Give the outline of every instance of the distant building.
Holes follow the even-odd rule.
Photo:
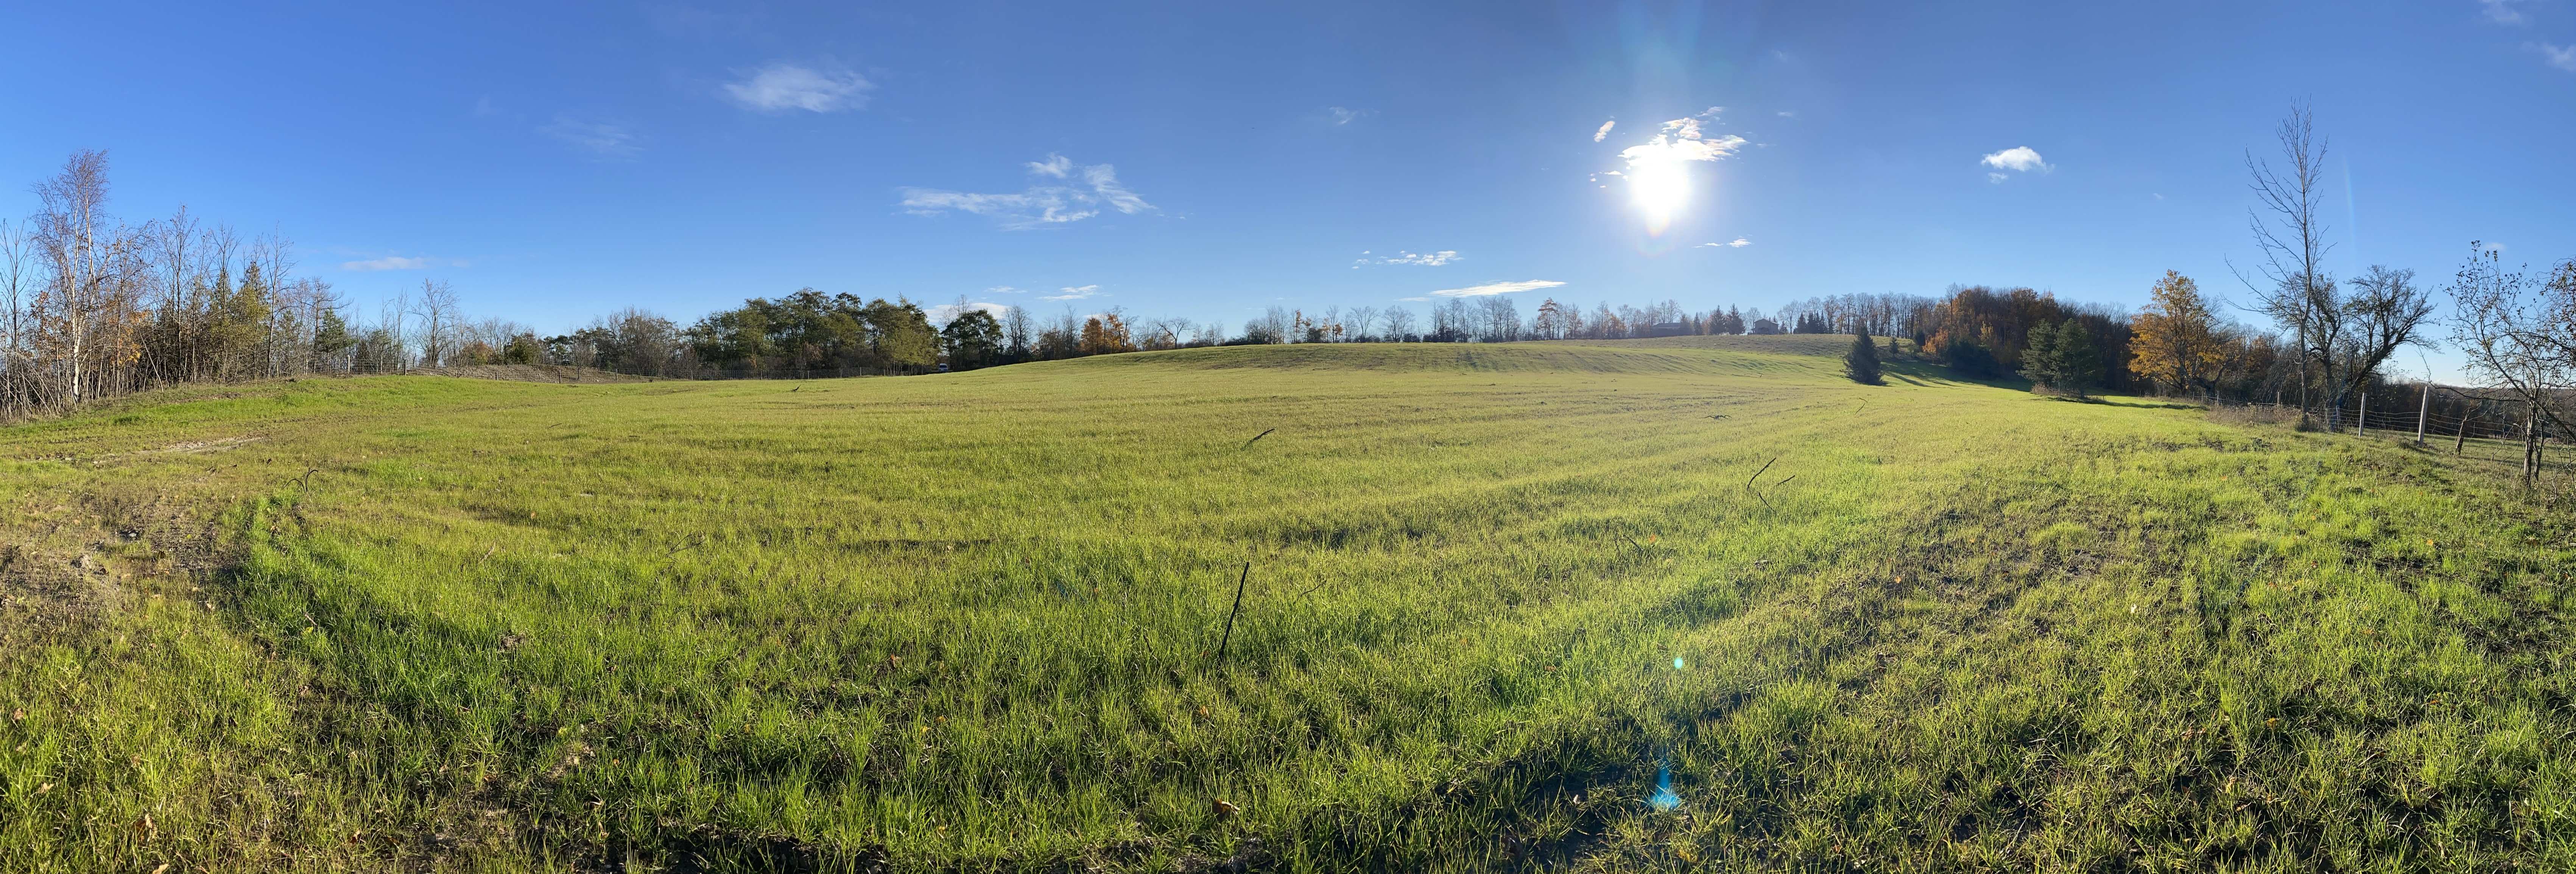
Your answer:
[[[1689,326],[1683,322],[1661,322],[1650,325],[1648,337],[1666,337],[1687,335]]]

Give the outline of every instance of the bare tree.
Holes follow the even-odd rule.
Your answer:
[[[1355,307],[1348,312],[1345,323],[1350,331],[1346,339],[1356,342],[1364,342],[1374,339],[1373,326],[1377,320],[1379,310],[1374,307],[1363,306]]]
[[[112,366],[124,363],[132,324],[131,311],[142,261],[136,236],[112,224],[105,210],[109,187],[105,152],[91,150],[74,153],[57,175],[32,187],[41,203],[32,237],[50,272],[36,308],[38,332],[43,342],[56,347],[52,356],[63,366],[64,392],[73,405],[96,393]]]
[[[37,362],[32,344],[31,299],[36,293],[32,244],[24,226],[0,221],[0,309],[0,339],[0,409],[27,402],[36,388],[31,382],[37,377]]]
[[[423,366],[434,367],[445,365],[457,350],[461,316],[459,304],[451,285],[445,282],[423,279],[418,297],[410,301],[409,314],[419,319],[421,330],[419,341]]]
[[[2431,291],[2415,287],[2413,269],[2395,270],[2376,264],[2351,282],[2351,294],[2340,302],[2337,321],[2343,323],[2337,333],[2345,339],[2335,350],[2344,378],[2334,387],[2337,400],[2367,389],[2366,381],[2401,346],[2413,343],[2430,344],[2419,337],[2434,308]]]
[[[1030,355],[1034,331],[1031,319],[1024,307],[1012,306],[1007,310],[1002,321],[1008,354],[1016,358],[1025,358]]]
[[[2563,266],[2551,281],[2536,286],[2522,269],[2503,269],[2497,250],[2472,241],[2472,253],[2449,287],[2455,310],[2451,335],[2467,358],[2469,371],[2491,386],[2505,388],[2526,404],[2524,478],[2529,484],[2537,474],[2537,435],[2539,422],[2562,423],[2557,402],[2576,382],[2576,261]]]
[[[2259,207],[2249,215],[2249,227],[2264,257],[2255,277],[2239,276],[2257,295],[2259,309],[2295,335],[2300,363],[2298,373],[2303,407],[2322,400],[2329,429],[2339,428],[2341,406],[2367,386],[2369,378],[2400,346],[2422,342],[2421,329],[2432,310],[2431,294],[2413,285],[2413,272],[2375,265],[2346,292],[2322,267],[2330,248],[2319,212],[2324,193],[2325,140],[2314,133],[2312,112],[2297,106],[2275,129],[2285,165],[2278,168],[2249,154],[2246,160]],[[2309,398],[2310,372],[2316,372],[2324,398]]]
[[[1381,315],[1384,336],[1392,341],[1403,341],[1411,339],[1416,333],[1417,317],[1410,308],[1401,306],[1390,306]]]
[[[2296,105],[2274,130],[2286,167],[2278,168],[2248,152],[2245,159],[2259,207],[2248,214],[2249,227],[2264,258],[2256,270],[2261,281],[2239,274],[2258,299],[2258,309],[2294,334],[2303,361],[2325,366],[2324,384],[2337,385],[2332,353],[2339,340],[2340,320],[2327,316],[2340,308],[2334,281],[2324,273],[2322,262],[2331,248],[2318,212],[2324,195],[2324,162],[2328,144],[2314,133],[2312,110]],[[2331,428],[2339,418],[2339,395],[2329,407],[2328,420]],[[2304,366],[2300,386],[2303,407],[2310,402]]]

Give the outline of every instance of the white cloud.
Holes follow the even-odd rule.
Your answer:
[[[1712,139],[1704,139],[1700,119],[1710,114],[1704,112],[1702,116],[1667,121],[1660,132],[1646,143],[1623,150],[1620,156],[1627,161],[1632,171],[1639,169],[1642,164],[1667,164],[1680,161],[1716,161],[1731,155],[1747,142],[1739,136],[1727,135]]]
[[[1065,301],[1086,299],[1103,295],[1097,284],[1093,284],[1077,287],[1064,287],[1060,289],[1061,293],[1054,295],[1044,295],[1039,299],[1051,301]]]
[[[1358,259],[1355,266],[1376,264],[1393,265],[1441,266],[1464,258],[1455,250],[1443,250],[1429,253],[1414,253],[1401,250],[1398,256]],[[1364,256],[1372,253],[1363,251]]]
[[[2561,47],[2544,43],[2537,46],[2550,66],[2570,72],[2576,72],[2576,46]]]
[[[2036,170],[2046,172],[2055,170],[2053,166],[2045,163],[2040,154],[2025,145],[1984,155],[1979,164],[2002,170],[2025,172]],[[2006,178],[2001,173],[1989,173],[1990,181],[1999,182]]]
[[[1014,287],[1004,285],[1002,286],[997,286],[986,289],[986,293],[991,294],[997,293],[1002,294],[1014,294],[1025,293],[1028,291],[1023,289],[1018,289]]]
[[[1615,126],[1615,119],[1606,122],[1597,130],[1593,140],[1595,142],[1602,142],[1613,129]]]
[[[941,215],[951,210],[996,218],[1006,229],[1021,230],[1067,224],[1099,215],[1105,207],[1127,215],[1158,210],[1117,180],[1113,165],[1078,165],[1065,156],[1050,153],[1045,160],[1025,164],[1033,176],[1067,180],[1078,175],[1084,185],[1035,185],[1019,193],[985,194],[910,187],[898,188],[905,211],[920,215]]]
[[[1328,107],[1328,112],[1333,116],[1335,125],[1346,125],[1357,119],[1375,114],[1374,110],[1360,109],[1356,110],[1338,106]]]
[[[1431,291],[1432,296],[1455,297],[1464,297],[1487,296],[1563,286],[1565,282],[1541,280],[1527,280],[1490,283],[1463,288]]]
[[[1431,299],[1427,297],[1418,296],[1412,297],[1399,298],[1398,300],[1404,302],[1425,302]]]
[[[388,256],[381,258],[343,262],[339,269],[352,271],[418,270],[446,265],[453,266],[468,266],[464,261],[425,256],[421,257]]]
[[[954,304],[945,304],[933,306],[926,309],[926,314],[932,322],[944,325],[968,311],[979,310],[990,314],[998,320],[1012,308],[1008,305],[986,302],[973,302],[964,305]]]
[[[799,110],[821,113],[865,107],[866,92],[876,87],[860,75],[844,70],[819,68],[778,61],[761,68],[744,81],[725,85],[725,89],[735,102],[749,109],[766,112],[785,112]]]
[[[2521,25],[2528,22],[2528,18],[2513,6],[2522,0],[2480,0],[2486,17],[2493,22],[2510,25]]]
[[[2009,178],[2006,174],[2000,173],[1988,172],[1987,177],[1990,183],[1999,184],[2005,181]]]
[[[1723,243],[1713,242],[1700,244],[1696,247],[1715,247],[1738,248],[1744,247],[1750,245],[1749,239],[1740,237],[1732,241]]]
[[[542,132],[601,158],[610,159],[630,159],[640,154],[646,138],[621,126],[609,123],[585,121],[558,114],[550,125],[538,129]]]

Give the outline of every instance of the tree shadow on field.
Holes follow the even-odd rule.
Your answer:
[[[1979,386],[2027,392],[2032,385],[2029,381],[2010,376],[1982,377],[1965,374],[1943,365],[1923,360],[1887,360],[1882,363],[1882,374],[1902,379],[1911,385],[1935,387],[1944,386]]]
[[[2139,396],[2098,394],[2078,397],[2060,394],[2049,394],[2034,392],[2034,396],[2039,400],[2136,409],[2153,409],[2202,410],[2206,408],[2196,404]]]

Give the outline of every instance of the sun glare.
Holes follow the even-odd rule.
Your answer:
[[[1643,213],[1650,233],[1660,235],[1669,227],[1672,220],[1687,204],[1691,191],[1691,179],[1686,163],[1669,155],[1632,162],[1625,176],[1631,189],[1632,201]]]
[[[1692,191],[1691,162],[1713,162],[1729,155],[1744,144],[1743,138],[1725,135],[1714,139],[1703,138],[1698,117],[1668,121],[1660,132],[1645,143],[1624,149],[1621,154],[1627,165],[1623,175],[1629,185],[1633,202],[1642,212],[1650,235],[1661,236],[1688,204]]]

